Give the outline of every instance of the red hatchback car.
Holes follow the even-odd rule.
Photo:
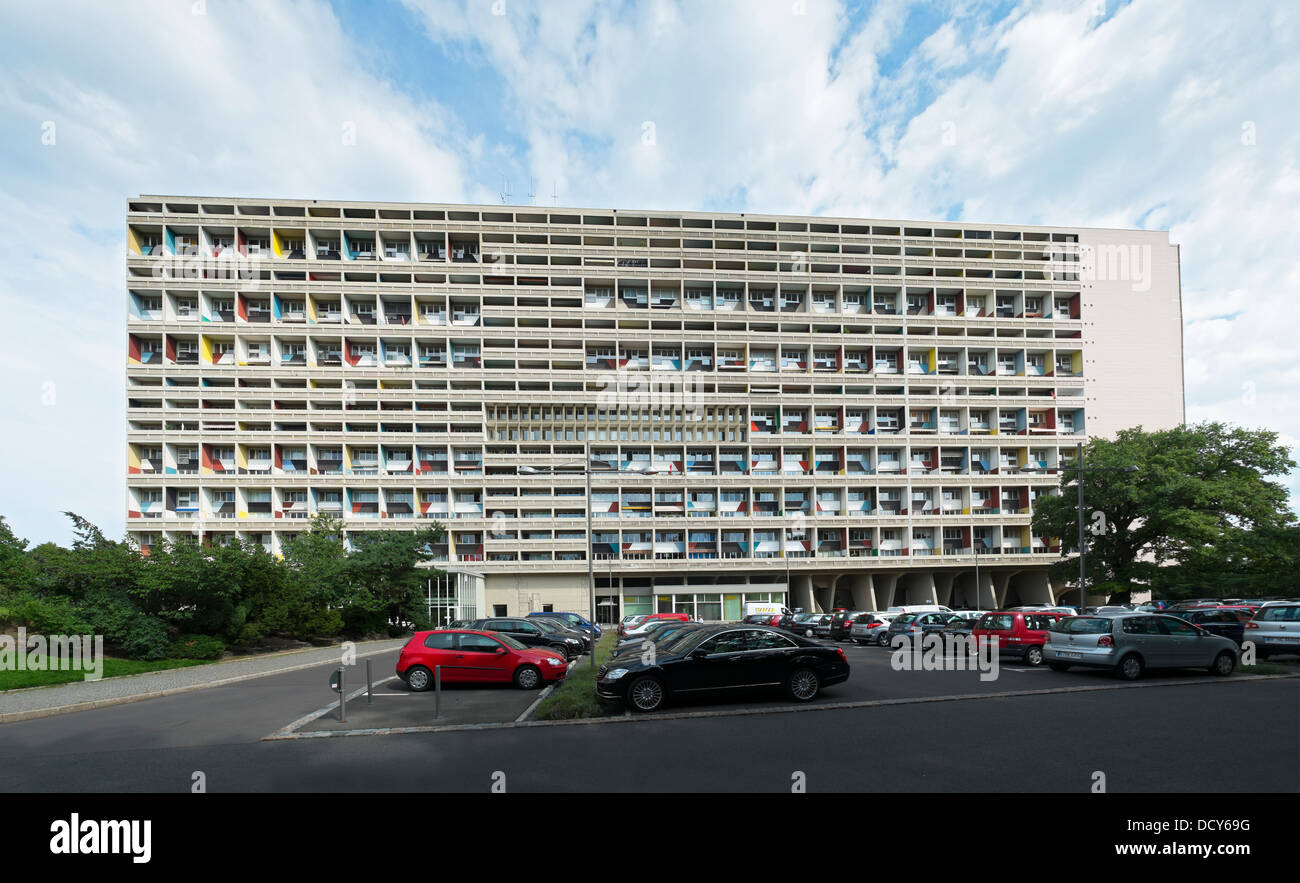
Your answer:
[[[1047,633],[1053,624],[1066,616],[1060,613],[1025,611],[1016,610],[985,613],[977,622],[971,633],[982,647],[992,637],[997,637],[999,652],[1020,655],[1026,664],[1033,666],[1041,665],[1043,661],[1043,647],[1047,638]]]
[[[547,650],[530,648],[505,634],[470,630],[417,631],[402,649],[396,667],[396,674],[414,691],[424,691],[433,688],[435,667],[441,667],[441,680],[445,683],[513,683],[521,689],[535,689],[547,682],[562,680],[567,674],[567,664],[560,654]]]

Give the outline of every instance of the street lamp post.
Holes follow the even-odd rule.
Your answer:
[[[1084,523],[1085,512],[1084,491],[1083,487],[1085,472],[1110,471],[1133,473],[1139,471],[1139,467],[1133,465],[1121,467],[1092,467],[1085,470],[1084,461],[1083,446],[1080,441],[1076,446],[1075,471],[1076,469],[1077,493],[1078,543],[1079,547],[1079,611],[1081,615],[1086,605],[1086,558],[1087,544]]]
[[[584,440],[585,459],[581,467],[585,482],[586,528],[586,551],[589,598],[589,614],[594,642],[594,628],[596,621],[596,606],[594,588],[594,549],[593,545],[591,472],[593,473],[590,449],[590,438]],[[543,470],[526,465],[518,467],[518,471],[527,474],[543,474]],[[650,464],[645,470],[636,470],[637,474],[650,475],[658,474],[662,471]],[[545,474],[555,474],[556,469],[569,468],[569,463],[545,468]],[[590,658],[590,666],[594,668],[595,651],[594,644]],[[614,568],[611,563],[611,575]]]

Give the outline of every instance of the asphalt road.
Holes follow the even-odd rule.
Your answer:
[[[1095,771],[1105,772],[1110,792],[1300,791],[1300,678],[1248,681],[1192,675],[1190,685],[946,701],[846,709],[680,719],[622,718],[610,723],[266,742],[261,737],[328,703],[327,666],[202,691],[56,717],[0,725],[0,791],[188,792],[193,771],[204,771],[209,791],[486,791],[499,771],[511,791],[788,791],[795,770],[806,774],[808,791],[923,792],[964,791],[1087,791]],[[888,670],[887,652],[845,649],[852,655],[875,653],[876,661],[856,661],[852,696],[827,691],[826,701],[917,691],[923,674],[965,678],[965,687],[979,689],[973,673],[899,673]],[[1099,675],[1011,672],[1026,684],[993,683],[989,690],[1035,689],[1079,678],[1097,686],[1112,683]],[[375,675],[391,671],[391,658],[376,656]],[[934,696],[962,692],[936,679]]]

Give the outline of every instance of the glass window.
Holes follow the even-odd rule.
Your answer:
[[[432,634],[426,637],[425,646],[431,649],[454,649],[455,635],[448,632],[441,632]]]
[[[751,633],[740,631],[731,631],[716,636],[703,643],[700,648],[710,655],[738,652],[747,649],[747,636]]]
[[[460,649],[467,652],[486,653],[494,653],[502,644],[490,637],[483,635],[461,634],[459,638]]]

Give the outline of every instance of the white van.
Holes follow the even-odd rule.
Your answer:
[[[753,615],[785,615],[790,612],[786,607],[777,602],[744,602],[743,616],[746,617]]]
[[[886,613],[896,615],[911,613],[929,613],[933,612],[948,613],[954,612],[948,606],[933,604],[922,604],[920,605],[912,605],[892,606],[887,609]]]

